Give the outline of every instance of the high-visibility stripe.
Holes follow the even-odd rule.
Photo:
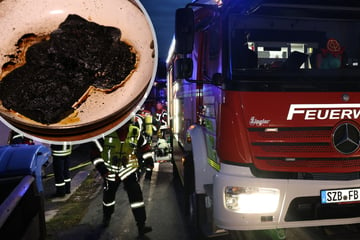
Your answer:
[[[67,156],[71,154],[71,150],[69,151],[63,152],[57,151],[53,151],[53,156],[60,156],[58,157],[63,156]]]
[[[208,159],[208,164],[217,171],[220,171],[220,164],[209,158]]]
[[[55,186],[58,187],[65,186],[65,182],[61,183],[55,183]]]
[[[146,168],[146,171],[152,171],[152,169],[150,168]]]
[[[132,170],[132,168],[125,168],[124,170],[118,173],[118,177],[119,175],[120,179],[123,175]]]
[[[133,173],[136,172],[137,169],[132,169],[132,170],[128,172],[121,177],[119,178],[122,180],[124,180],[125,179]]]
[[[18,135],[15,135],[11,138],[13,139],[21,138],[25,137],[21,134],[16,134]]]
[[[130,159],[129,164],[130,166],[128,167],[136,168],[136,170],[139,166],[139,164],[138,159]]]
[[[71,178],[67,178],[69,179],[64,179],[65,184],[67,182],[71,182]]]
[[[138,160],[136,159],[130,159],[128,163],[127,162],[126,167],[122,166],[111,165],[109,162],[105,162],[106,167],[111,171],[114,172],[119,173],[123,171],[125,171],[129,168],[138,168]]]
[[[138,168],[139,166],[138,162],[133,162],[128,164],[125,166],[128,168]]]
[[[117,170],[120,170],[125,167],[122,166],[119,166],[113,165],[107,162],[105,162],[105,164],[106,166]]]
[[[116,178],[114,177],[106,177],[106,180],[114,182],[115,180],[116,182]]]
[[[103,204],[105,207],[109,207],[115,205],[116,202],[114,200],[113,202],[107,203],[103,202]]]
[[[105,162],[106,167],[111,171],[120,172],[125,169],[123,166],[119,167],[114,165],[108,164],[110,163]]]
[[[125,179],[124,175],[128,176],[128,174],[127,173],[131,171],[131,173],[130,174],[138,169],[136,168],[138,167],[132,167],[135,165],[131,165],[131,166],[126,168],[122,167],[121,169],[114,166],[110,166],[112,165],[108,166],[107,167],[110,172],[113,172],[117,174],[121,179],[121,180]],[[111,175],[108,175],[108,177],[113,178],[115,177],[115,174]]]
[[[106,176],[106,180],[111,181],[116,181],[116,175],[120,178],[121,181],[127,178],[128,176],[137,171],[137,168],[124,168],[124,170],[116,174],[111,174],[110,174]]]
[[[141,116],[140,115],[137,119],[139,125],[140,133],[142,131],[143,121]]]
[[[106,177],[107,180],[111,181],[115,181],[116,179],[116,174],[108,174]]]
[[[153,153],[151,152],[146,152],[148,153],[144,153],[142,157],[145,159],[149,158],[153,156]]]
[[[72,146],[66,143],[64,143],[63,146],[62,150],[54,150],[52,151],[53,156],[67,156],[71,154],[72,150]]]
[[[146,138],[144,136],[144,144],[143,142],[142,146],[145,146],[148,142]]]
[[[136,203],[132,203],[131,206],[130,204],[131,208],[135,209],[136,208],[144,207],[145,206],[144,202],[134,202]]]
[[[95,140],[93,140],[101,153],[103,150],[103,148],[97,139]]]
[[[115,172],[117,170],[114,168],[110,165],[110,166],[106,164],[105,164],[107,169],[112,172]]]
[[[95,166],[99,163],[103,162],[105,161],[101,158],[97,158],[99,159],[95,159],[93,162],[93,163]]]
[[[111,159],[111,149],[109,148],[106,153],[107,155],[107,160]]]

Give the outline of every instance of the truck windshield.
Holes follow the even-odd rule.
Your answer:
[[[358,15],[354,14],[350,17],[343,13],[340,18],[324,16],[316,17],[316,11],[309,16],[270,16],[263,14],[252,14],[246,15],[234,14],[229,17],[229,59],[231,80],[241,81],[245,87],[250,87],[255,80],[260,88],[262,82],[266,82],[267,86],[275,90],[280,87],[285,88],[290,85],[310,89],[318,90],[320,85],[323,90],[339,89],[332,84],[340,81],[348,83],[344,88],[351,86],[352,90],[360,89],[358,85],[360,74],[360,19]],[[326,81],[329,86],[324,87],[321,81]],[[269,86],[270,81],[278,84]],[[244,85],[245,82],[249,82],[250,85]]]

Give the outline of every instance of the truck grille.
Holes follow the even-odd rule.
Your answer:
[[[250,128],[249,131],[256,134],[258,138],[267,139],[277,140],[290,139],[300,139],[298,138],[307,139],[323,139],[328,138],[331,134],[332,128],[278,128],[278,132],[271,132],[273,131],[266,132],[266,128]]]
[[[332,141],[332,127],[315,127],[313,128],[279,128],[275,129],[257,128],[249,128],[249,135],[251,142],[251,148],[254,159],[255,167],[261,170],[266,171],[295,172],[317,172],[322,173],[331,172],[343,173],[350,172],[356,172],[360,171],[360,155],[358,151],[351,154],[340,154],[334,147]]]
[[[305,197],[295,198],[291,203],[289,207],[285,217],[285,221],[289,222],[294,221],[300,221],[319,220],[330,219],[349,218],[360,217],[360,203],[346,204],[332,204],[320,205],[320,196],[315,196],[313,197]]]
[[[253,146],[258,148],[262,151],[268,153],[296,153],[309,152],[313,153],[320,152],[325,153],[330,152],[332,151],[331,146],[327,143],[278,143],[272,142],[274,143],[253,143]]]

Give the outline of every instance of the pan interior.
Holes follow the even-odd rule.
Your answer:
[[[17,123],[17,126],[24,124],[27,129],[30,125],[35,130],[53,129],[57,130],[82,127],[89,125],[98,124],[117,113],[124,115],[124,109],[131,112],[138,106],[128,107],[134,104],[134,99],[139,99],[139,95],[148,95],[156,73],[157,57],[157,47],[155,34],[151,21],[142,5],[138,1],[118,0],[84,1],[64,0],[60,1],[44,0],[33,1],[29,0],[5,0],[0,2],[0,27],[2,31],[0,38],[0,67],[10,60],[8,56],[12,54],[17,50],[15,44],[23,35],[31,33],[38,35],[46,35],[58,28],[59,24],[64,21],[69,14],[76,14],[88,20],[106,26],[112,26],[121,29],[121,41],[126,42],[133,47],[137,55],[137,65],[135,70],[128,79],[121,87],[110,93],[94,90],[90,91],[88,97],[72,115],[58,123],[46,125],[33,121],[0,106],[0,115],[6,119]],[[140,106],[145,99],[135,104]]]

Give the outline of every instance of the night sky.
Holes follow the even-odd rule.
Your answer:
[[[176,9],[180,7],[184,7],[188,3],[192,1],[190,0],[139,0],[143,5],[147,11],[151,19],[155,29],[159,48],[159,57],[165,60],[167,56],[171,41],[174,33],[174,29],[175,13]]]

